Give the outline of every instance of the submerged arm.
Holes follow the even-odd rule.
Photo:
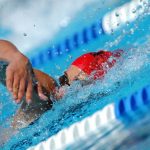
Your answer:
[[[12,127],[18,129],[18,128],[22,128],[27,126],[33,122],[37,119],[45,112],[50,109],[51,109],[52,105],[52,101],[50,99],[50,94],[54,94],[53,92],[57,85],[54,79],[49,76],[46,74],[36,69],[33,69],[35,75],[36,81],[37,79],[38,84],[35,84],[33,91],[32,101],[29,105],[25,100],[26,99],[23,100],[21,105],[14,116],[12,123]],[[5,64],[4,62],[2,66],[1,65],[0,78],[0,82],[4,85],[6,85],[5,80],[5,74],[7,66],[6,62]],[[40,93],[42,92],[46,95],[47,99],[43,100],[41,100],[38,93]]]
[[[31,102],[29,105],[24,101],[23,102],[20,108],[14,118],[13,127],[16,128],[22,128],[27,126],[33,122],[37,119],[45,112],[50,109],[51,109],[52,105],[52,101],[50,99],[50,95],[53,94],[54,91],[57,86],[57,85],[54,79],[46,74],[36,69],[34,69],[34,73],[40,87],[35,87],[38,89],[34,89],[33,96],[32,104]],[[42,101],[40,100],[36,91],[39,91],[40,93],[41,89],[48,98],[48,100],[44,101]],[[20,123],[21,121],[21,125]]]

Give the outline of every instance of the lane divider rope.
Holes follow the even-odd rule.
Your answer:
[[[125,4],[115,9],[111,12],[108,13],[101,19],[82,29],[82,30],[75,33],[72,36],[68,37],[67,37],[59,43],[54,45],[53,47],[49,46],[48,45],[46,49],[40,51],[39,53],[31,58],[32,65],[35,66],[41,65],[45,63],[46,61],[51,60],[56,57],[58,57],[64,54],[66,54],[70,52],[75,49],[80,48],[83,44],[86,45],[90,42],[96,40],[97,38],[101,38],[105,35],[108,35],[120,28],[123,25],[127,23],[133,22],[135,19],[143,13],[147,7],[149,3],[149,1],[147,0],[132,0],[132,1]]]

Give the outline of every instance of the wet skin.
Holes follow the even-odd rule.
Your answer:
[[[25,95],[27,103],[30,103],[32,99],[33,83],[34,79],[34,75],[33,71],[32,66],[28,58],[21,53],[13,44],[8,41],[2,40],[0,40],[0,61],[8,62],[7,63],[8,65],[6,69],[6,86],[8,90],[12,93],[13,98],[17,104],[18,103],[22,100],[22,99]],[[47,99],[44,95],[41,89],[42,89],[41,85],[38,85],[38,95],[39,95],[41,99],[45,100]]]
[[[22,102],[20,109],[19,109],[14,117],[15,118],[13,124],[16,128],[20,128],[21,126],[22,125],[17,125],[17,120],[19,123],[19,120],[26,123],[25,127],[26,126],[36,119],[47,110],[51,108],[52,104],[52,103],[49,97],[54,91],[52,90],[56,88],[56,84],[55,80],[46,74],[38,70],[32,68],[30,62],[27,57],[22,54],[13,44],[9,42],[4,40],[0,40],[0,60],[2,63],[0,73],[0,81],[3,85],[7,87],[8,91],[12,93],[13,98],[16,103],[20,103]]]

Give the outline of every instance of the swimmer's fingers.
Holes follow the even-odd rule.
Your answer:
[[[25,89],[26,81],[24,78],[20,80],[19,90],[18,93],[18,97],[17,102],[19,103],[23,97],[25,93]]]
[[[40,83],[38,83],[37,87],[39,98],[40,96],[40,99],[44,100],[48,100],[48,97],[44,95],[44,93],[42,89],[42,87]]]
[[[6,70],[6,85],[7,89],[11,92],[13,91],[13,83],[14,75],[13,71],[8,68]]]
[[[18,96],[18,92],[19,88],[20,80],[19,76],[16,74],[14,75],[13,88],[13,97],[16,101],[17,103]]]
[[[32,96],[33,87],[32,82],[32,80],[29,76],[29,78],[26,91],[26,102],[29,103],[31,102]]]

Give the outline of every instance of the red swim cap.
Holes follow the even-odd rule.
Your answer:
[[[116,60],[120,57],[123,52],[122,50],[116,50],[112,52],[100,50],[101,51],[96,52],[92,52],[90,53],[84,54],[75,60],[72,64],[72,65],[76,66],[82,70],[84,72],[89,75],[91,75],[93,72],[94,78],[95,79],[103,77],[106,72],[115,64]]]

